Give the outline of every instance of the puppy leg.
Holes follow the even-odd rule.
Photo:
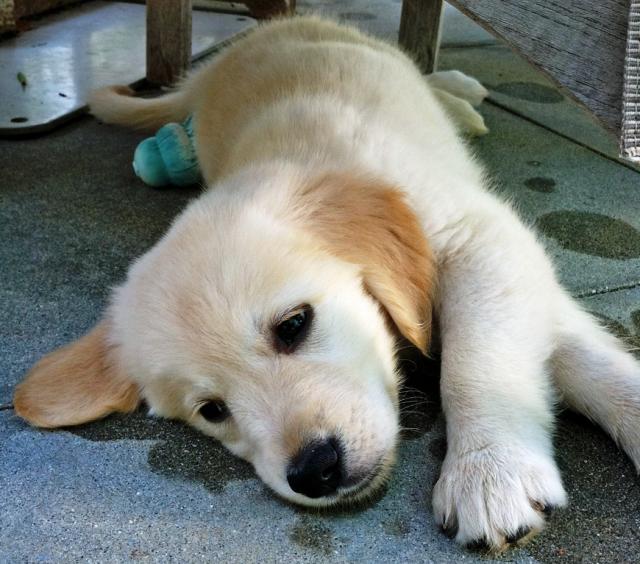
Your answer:
[[[439,71],[426,76],[426,80],[431,87],[447,92],[456,97],[466,101],[474,107],[479,106],[489,93],[485,87],[476,79],[456,70],[450,71]]]
[[[483,217],[466,226],[469,237],[442,265],[440,319],[442,346],[442,400],[447,422],[448,451],[433,496],[433,509],[437,520],[444,528],[456,533],[456,540],[463,544],[485,544],[496,550],[542,528],[546,510],[566,504],[566,495],[552,454],[553,394],[546,363],[552,351],[552,310],[549,295],[559,291],[549,262],[532,235],[504,209]]]
[[[485,135],[488,131],[482,116],[474,107],[478,106],[489,93],[479,81],[458,71],[442,71],[425,76],[426,80],[433,92],[454,122],[463,133],[475,136]]]
[[[447,113],[451,118],[462,133],[474,136],[481,136],[487,134],[489,131],[484,122],[483,116],[467,101],[437,88],[432,88],[432,92],[435,94]]]
[[[640,364],[625,349],[622,343],[603,329],[569,297],[564,296],[557,307],[557,335],[558,345],[552,357],[553,376],[565,402],[572,408],[596,422],[624,449],[640,472]]]

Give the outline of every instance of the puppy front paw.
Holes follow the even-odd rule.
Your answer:
[[[457,542],[472,548],[486,547],[493,551],[500,551],[507,546],[529,538],[542,529],[546,515],[555,508],[566,505],[567,499],[558,470],[552,458],[548,455],[525,448],[517,448],[502,446],[489,446],[462,454],[447,453],[440,476],[433,493],[433,509],[436,520],[447,534],[454,536]]]

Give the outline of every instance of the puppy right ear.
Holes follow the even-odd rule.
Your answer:
[[[426,355],[429,347],[434,302],[436,298],[436,262],[419,221],[400,190],[378,179],[341,173],[323,175],[307,186],[300,194],[305,196],[306,225],[338,256],[360,266],[364,287],[386,312],[400,334]]]
[[[138,388],[124,373],[119,365],[114,348],[108,341],[108,321],[102,321],[88,334],[71,344],[52,352],[39,361],[28,374],[23,382],[17,386],[14,396],[14,407],[17,414],[35,426],[47,428],[76,425],[104,417],[113,412],[129,412],[135,410],[140,400]]]

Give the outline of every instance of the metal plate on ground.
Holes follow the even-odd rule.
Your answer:
[[[89,90],[111,84],[131,84],[145,77],[145,6],[136,4],[97,1],[85,4],[52,15],[35,22],[34,28],[15,37],[0,42],[0,135],[17,135],[43,132],[63,122],[84,108]],[[243,15],[193,11],[192,53],[197,57],[210,52],[223,45],[239,33],[255,25],[255,20]]]

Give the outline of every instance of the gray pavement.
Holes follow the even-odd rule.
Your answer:
[[[252,469],[207,438],[178,423],[147,418],[142,412],[53,433],[27,427],[10,408],[12,389],[32,363],[49,350],[82,334],[97,320],[111,287],[122,279],[130,261],[149,247],[190,199],[198,195],[198,189],[154,190],[141,185],[130,170],[131,153],[142,136],[81,119],[45,137],[21,140],[0,140],[0,341],[0,562],[238,561],[249,562],[488,562],[486,555],[462,550],[438,531],[430,512],[430,492],[446,447],[437,391],[437,364],[421,364],[410,369],[411,395],[422,399],[406,424],[414,429],[404,440],[394,478],[385,494],[359,510],[322,514],[293,507],[274,497],[254,475]],[[614,159],[610,139],[527,65],[455,13],[447,15],[442,64],[478,74],[491,89],[491,99],[482,109],[492,133],[473,143],[500,190],[540,232],[568,288],[634,347],[640,346],[640,173]],[[570,498],[570,506],[552,516],[547,530],[525,548],[507,552],[498,560],[521,562],[635,562],[640,548],[640,481],[628,460],[601,431],[579,416],[562,413],[556,436],[557,456]],[[312,5],[391,39],[396,34],[400,2],[333,1],[301,3],[301,11]]]

